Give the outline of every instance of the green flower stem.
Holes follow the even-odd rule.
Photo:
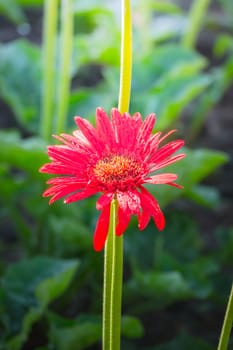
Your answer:
[[[200,28],[205,15],[210,2],[210,0],[195,0],[191,8],[189,17],[188,22],[188,26],[187,30],[184,35],[182,43],[184,47],[190,48],[194,48]]]
[[[54,95],[55,60],[56,40],[57,18],[58,6],[58,0],[48,0],[44,2],[44,12],[43,35],[43,75],[42,98],[42,106],[41,123],[40,128],[41,136],[48,141],[52,131],[52,119],[53,115]]]
[[[122,284],[123,256],[123,241],[122,236],[117,237],[115,233],[116,229],[116,221],[117,203],[115,199],[111,203],[110,218],[110,222],[107,242],[105,247],[104,280],[103,316],[103,350],[120,350],[121,313],[121,306]]]
[[[217,350],[226,350],[228,345],[231,332],[233,325],[233,283],[232,286],[230,294],[226,312],[222,329],[218,346]]]
[[[103,350],[120,350],[121,328],[121,310],[122,290],[123,268],[123,236],[116,236],[117,202],[115,198],[111,203],[109,231],[105,249],[104,278],[103,307]],[[132,24],[130,0],[122,0],[122,28],[121,51],[120,87],[119,92],[119,99],[118,108],[121,113],[127,112],[129,108],[131,85],[132,57]]]
[[[70,68],[71,64],[72,45],[73,31],[73,17],[72,0],[62,0],[61,9],[61,33],[60,50],[59,75],[57,83],[58,89],[57,93],[56,130],[57,134],[61,133],[65,128],[69,99],[69,95],[71,76]]]

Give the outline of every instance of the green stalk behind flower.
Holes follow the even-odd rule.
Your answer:
[[[123,236],[116,236],[116,226],[117,204],[115,198],[111,203],[109,232],[105,249],[104,282],[103,305],[103,350],[120,350],[121,324],[121,310],[122,290],[123,268]],[[118,108],[121,113],[127,112],[129,108],[131,87],[132,57],[132,30],[131,7],[130,0],[122,0],[122,24],[121,31],[122,35],[121,40],[121,56],[120,79],[119,97]]]
[[[44,2],[44,11],[43,34],[43,53],[42,72],[43,76],[42,97],[41,115],[40,126],[40,131],[41,135],[45,140],[49,140],[50,136],[52,132],[52,123],[54,102],[55,88],[55,62],[56,40],[57,20],[58,4],[58,0],[48,0]]]

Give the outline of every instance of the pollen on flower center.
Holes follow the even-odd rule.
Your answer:
[[[101,183],[106,184],[110,184],[121,183],[127,181],[136,179],[140,175],[141,169],[141,165],[132,159],[126,156],[119,155],[115,155],[99,160],[96,165],[94,169],[94,173],[96,177]]]

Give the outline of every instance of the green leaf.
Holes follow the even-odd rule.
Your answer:
[[[150,3],[146,6],[150,7],[151,10],[154,10],[158,12],[169,13],[178,13],[182,12],[182,9],[180,7],[173,3],[169,1],[165,1],[161,2],[157,0],[151,0],[147,3]],[[139,3],[141,4],[141,0]]]
[[[136,267],[134,270],[133,278],[128,281],[125,285],[125,296],[124,301],[133,312],[142,313],[148,310],[160,309],[175,302],[175,301],[182,300],[189,298],[193,295],[192,289],[190,287],[188,283],[180,272],[176,271],[161,272],[155,271],[145,271],[141,272]]]
[[[191,336],[185,333],[182,333],[179,335],[174,339],[164,344],[152,348],[148,348],[145,350],[178,350],[176,349],[183,350],[188,350],[186,349],[193,350],[213,350],[216,348],[215,347],[207,343],[203,340],[196,337]]]
[[[23,12],[19,5],[18,5],[16,0],[7,0],[9,1],[4,0],[0,0],[0,14],[5,16],[11,20],[14,24],[21,24],[25,22],[26,20]]]
[[[82,250],[87,250],[92,248],[92,241],[93,239],[91,234],[90,236],[90,230],[84,224],[82,219],[75,214],[75,220],[73,220],[69,217],[65,216],[56,216],[50,215],[50,223],[53,230],[62,240],[66,244],[77,248]],[[78,227],[77,225],[77,221],[79,218]],[[78,213],[81,213],[80,208]]]
[[[180,78],[196,75],[206,64],[206,60],[195,52],[176,45],[167,44],[150,51],[150,52],[143,57],[138,57],[134,64],[132,85],[133,91],[142,93],[149,89],[156,88],[157,85],[160,89],[169,83],[169,79],[173,79],[177,81]]]
[[[144,333],[144,329],[142,324],[138,318],[129,316],[123,316],[122,319],[122,335],[128,338],[129,338],[133,339],[142,337]]]
[[[17,3],[22,6],[38,6],[43,4],[44,0],[16,0]]]
[[[75,320],[69,320],[58,316],[50,312],[49,316],[51,328],[50,333],[50,341],[56,349],[61,350],[80,350],[85,349],[101,341],[102,329],[101,319],[99,316],[89,315],[81,315]],[[134,338],[138,338],[142,336],[144,331],[142,323],[135,317],[127,316],[124,315],[122,318],[122,336],[133,339]]]
[[[42,256],[23,261],[10,267],[6,273],[2,280],[2,285],[4,296],[4,302],[3,309],[7,335],[9,340],[7,342],[9,349],[18,350],[25,341],[34,322],[38,320],[44,313],[49,303],[61,295],[68,286],[78,266],[78,262],[73,260],[60,260]]]
[[[186,155],[186,157],[180,161],[166,168],[168,172],[172,172],[178,174],[178,183],[185,187],[183,189],[179,189],[171,187],[166,185],[156,186],[151,185],[147,186],[151,192],[155,195],[159,202],[162,207],[166,205],[175,199],[181,196],[186,196],[186,190],[188,198],[190,189],[195,185],[201,182],[205,178],[212,173],[219,167],[224,164],[228,161],[228,157],[225,153],[206,149],[202,149],[192,150],[185,148],[182,149]]]
[[[216,208],[220,203],[220,197],[217,189],[209,186],[199,185],[195,185],[197,186],[194,186],[190,189],[186,191],[185,192],[186,197],[190,199],[200,205],[205,206],[208,208]]]
[[[40,177],[42,178],[42,176],[38,171],[39,167],[49,160],[48,159],[46,153],[46,147],[45,143],[41,139],[32,137],[25,139],[20,139],[18,132],[6,131],[0,131],[1,146],[0,161],[1,163],[5,163],[12,167],[12,166],[27,172],[33,176]]]
[[[172,126],[177,119],[184,108],[186,106],[206,89],[210,83],[209,77],[203,75],[199,76],[186,77],[181,75],[178,79],[168,79],[162,87],[157,87],[153,90],[152,90],[148,100],[150,110],[155,110],[158,116],[158,121],[155,127],[159,130],[162,130]]]
[[[68,322],[68,324],[59,326],[54,323],[50,332],[50,340],[56,349],[61,350],[81,350],[86,348],[91,345],[95,344],[101,340],[101,333],[102,329],[100,320],[84,320],[80,319],[82,320],[77,320],[72,322]]]
[[[217,57],[221,57],[227,53],[228,51],[232,52],[233,50],[233,39],[231,35],[225,34],[223,34],[218,37],[214,46],[214,53]]]
[[[0,93],[2,97],[9,105],[12,109],[15,115],[24,128],[34,131],[38,131],[38,124],[40,109],[40,97],[41,75],[41,52],[40,48],[24,40],[17,40],[0,46]]]

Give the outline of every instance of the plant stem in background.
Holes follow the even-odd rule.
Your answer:
[[[61,35],[59,55],[60,59],[59,66],[59,74],[57,84],[58,88],[57,92],[56,115],[56,133],[58,134],[62,132],[65,128],[69,99],[69,95],[71,76],[70,68],[71,64],[72,43],[73,33],[73,17],[72,0],[62,0],[61,9]]]
[[[42,98],[42,104],[41,121],[40,129],[41,135],[45,140],[49,140],[49,138],[52,132],[52,123],[54,102],[55,72],[55,60],[56,40],[57,20],[58,4],[58,0],[48,0],[44,2],[44,12],[43,35],[43,75]]]
[[[231,332],[233,325],[233,283],[232,286],[226,311],[223,325],[222,329],[218,346],[217,350],[226,350],[228,345]]]
[[[111,203],[109,232],[106,244],[105,251],[104,277],[103,318],[103,350],[120,350],[121,326],[121,310],[122,290],[123,268],[123,236],[116,236],[116,218],[117,204],[115,199]],[[130,0],[122,0],[122,4],[121,53],[120,83],[118,108],[121,113],[128,112],[130,100],[131,82],[132,60],[132,24]]]
[[[201,26],[203,20],[210,2],[210,0],[197,0],[195,1],[194,1],[190,11],[190,16],[189,14],[187,29],[184,35],[182,42],[183,46],[188,48],[192,48],[195,46],[197,39]]]

